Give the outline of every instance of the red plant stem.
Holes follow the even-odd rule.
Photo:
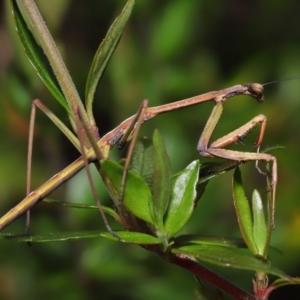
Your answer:
[[[171,262],[189,271],[195,275],[201,278],[217,287],[229,295],[233,297],[238,300],[255,300],[255,297],[232,283],[216,273],[198,263],[198,262],[193,260],[189,257],[181,254],[180,254],[170,256],[172,258]]]
[[[171,263],[181,267],[187,270],[193,274],[213,285],[223,291],[237,300],[257,300],[254,296],[245,291],[216,273],[200,264],[196,261],[192,259],[192,258],[182,254],[174,254],[162,252],[157,246],[151,245],[145,245],[141,247],[143,247],[159,256],[161,258]]]

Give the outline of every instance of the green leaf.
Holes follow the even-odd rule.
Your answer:
[[[86,107],[88,116],[91,121],[93,119],[92,106],[93,101],[95,92],[99,81],[114,51],[115,50],[123,32],[125,26],[129,18],[133,8],[135,1],[133,0],[128,0],[128,1],[120,15],[116,19],[108,31],[105,37],[99,47],[95,55],[91,66],[86,84],[85,95]]]
[[[180,247],[182,246],[199,244],[212,245],[216,245],[225,247],[246,248],[247,248],[247,246],[244,241],[243,239],[239,238],[212,237],[208,236],[192,235],[182,235],[180,236],[175,238],[174,240],[176,247]]]
[[[154,158],[154,163],[153,186],[152,185],[153,193],[153,209],[155,222],[158,226],[159,234],[161,235],[165,235],[163,220],[170,200],[172,189],[172,174],[171,163],[167,153],[165,147],[163,140],[158,130],[155,130],[153,136]]]
[[[154,167],[153,164],[153,147],[152,140],[144,138],[140,138],[137,142],[134,148],[134,149],[130,165],[130,170],[140,175],[145,181],[148,185],[150,187],[152,187]]]
[[[137,232],[119,231],[115,231],[116,235],[120,238],[120,240],[113,236],[109,232],[97,231],[79,231],[77,232],[72,232],[54,233],[31,235],[19,234],[11,234],[7,233],[3,234],[0,234],[0,238],[15,240],[21,242],[30,242],[32,243],[37,242],[58,242],[78,240],[85,239],[97,238],[102,237],[117,241],[128,243],[145,244],[157,244],[161,243],[160,240],[153,236],[142,233]]]
[[[139,218],[149,223],[155,224],[152,215],[152,198],[150,190],[148,186],[142,178],[138,175],[130,171],[129,171],[127,175],[125,187],[124,192],[123,203],[126,208],[132,213]],[[121,183],[124,170],[124,168],[117,163],[113,161],[109,160],[102,160],[101,163],[102,168],[106,175],[109,179],[118,195],[120,194]],[[117,202],[120,199],[116,199]]]
[[[195,206],[196,194],[196,188],[198,180],[198,176],[200,165],[199,160],[195,160],[189,165],[181,172],[173,177],[173,186],[171,198],[165,218],[165,229],[169,238],[173,236],[182,229],[187,222],[191,216]]]
[[[253,222],[253,235],[256,246],[258,252],[256,253],[264,257],[266,256],[268,240],[268,235],[266,223],[265,218],[263,203],[259,193],[256,189],[253,192],[252,200]]]
[[[55,76],[47,58],[43,51],[36,41],[34,37],[28,28],[26,23],[21,13],[15,0],[11,0],[11,4],[17,31],[22,44],[29,59],[32,64],[36,70],[39,76],[43,81],[46,86],[51,93],[57,100],[66,110],[70,114],[70,109],[61,90],[57,80]]]
[[[205,183],[211,179],[227,172],[230,171],[238,166],[238,164],[236,161],[232,161],[226,160],[228,161],[220,162],[208,162],[201,164],[200,171],[199,181],[198,183],[199,185],[203,183]]]
[[[98,209],[100,208],[96,205],[92,205],[77,203],[68,202],[56,200],[54,199],[46,198],[41,201],[51,204],[54,204],[63,206],[71,208],[86,209],[100,210]],[[102,207],[103,211],[113,217],[117,222],[121,223],[119,215],[116,213],[117,212],[109,207],[107,207],[102,205]]]
[[[268,231],[267,233],[268,237],[268,245],[270,242],[271,237],[274,227],[274,222],[275,222],[274,218],[275,202],[276,199],[274,198],[275,196],[272,183],[272,172],[270,172],[270,166],[268,163],[266,167],[267,172],[266,181],[266,190],[270,192],[267,193],[267,211],[266,216]]]
[[[289,280],[291,278],[282,271],[277,268],[270,265],[270,264],[255,257],[247,255],[242,253],[240,249],[220,246],[206,245],[193,245],[189,246],[186,246],[171,250],[173,253],[189,255],[195,257],[200,260],[212,263],[212,264],[240,269],[251,270],[275,275]]]
[[[239,168],[236,168],[233,178],[233,190],[234,204],[236,212],[241,233],[250,251],[255,255],[258,253],[254,239],[253,234],[253,225],[250,207],[249,202],[245,194],[244,187],[243,189],[241,174]]]
[[[138,232],[122,231],[123,232],[116,231],[116,234],[121,238],[121,242],[129,243],[142,244],[160,244],[161,242],[158,238],[147,234]],[[112,240],[118,241],[118,239],[107,232],[106,232],[102,234],[102,236]]]

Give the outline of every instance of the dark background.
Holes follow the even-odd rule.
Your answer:
[[[95,103],[95,114],[101,135],[111,130],[125,119],[134,114],[143,99],[148,99],[151,107],[207,92],[249,82],[266,82],[300,75],[300,19],[300,4],[296,1],[247,1],[243,0],[213,1],[186,0],[138,1],[118,47],[98,88]],[[192,299],[195,282],[191,275],[175,266],[169,265],[136,246],[122,244],[101,239],[73,242],[37,244],[30,248],[24,243],[2,240],[0,250],[0,299],[38,299],[42,297],[62,299]],[[276,211],[276,228],[272,237],[272,245],[283,252],[270,251],[271,262],[292,276],[300,276],[300,198],[299,171],[300,125],[300,80],[272,84],[265,87],[265,104],[259,104],[251,98],[238,97],[228,101],[213,138],[219,137],[240,126],[260,113],[267,115],[268,123],[263,146],[280,144],[287,148],[272,151],[278,160],[279,176]],[[0,42],[0,215],[24,198],[25,192],[28,125],[31,101],[38,97],[67,123],[66,114],[45,88],[26,58],[14,30],[7,0],[0,3],[1,15]],[[82,97],[88,72],[93,56],[110,25],[124,5],[126,1],[36,1],[58,45],[73,79]],[[175,173],[200,156],[195,152],[198,139],[212,108],[212,102],[159,116],[143,125],[140,134],[150,136],[157,127],[163,135]],[[240,237],[232,202],[231,189],[232,173],[228,173],[211,181],[195,213],[184,231],[203,235]],[[36,188],[79,156],[73,147],[45,115],[38,111],[35,140],[32,186]],[[97,212],[72,210],[41,203],[32,210],[31,232],[36,233],[78,230],[102,229],[102,222]],[[51,198],[82,203],[94,203],[83,171],[53,194]],[[253,162],[242,166],[243,179],[249,194],[257,187],[265,197],[264,178],[255,170]],[[251,292],[253,272],[212,267]],[[300,287],[290,286],[274,292],[270,299],[300,299]],[[23,232],[25,220],[23,216],[4,231],[6,232]],[[243,146],[236,147],[243,151],[250,151],[258,131],[254,130]],[[100,186],[99,194],[103,202],[108,203],[109,199],[104,188]],[[112,158],[125,156],[114,148]]]

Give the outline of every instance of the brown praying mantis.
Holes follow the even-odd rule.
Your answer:
[[[252,84],[237,85],[218,91],[214,91],[168,104],[155,107],[148,107],[148,101],[144,100],[137,114],[129,118],[124,121],[114,129],[102,137],[96,144],[103,154],[102,160],[108,158],[109,151],[118,142],[121,149],[131,138],[136,139],[136,134],[141,124],[159,114],[160,114],[208,101],[214,101],[215,105],[202,133],[197,148],[200,155],[207,157],[217,157],[239,162],[250,161],[259,161],[272,162],[272,178],[271,182],[272,204],[271,222],[274,226],[275,199],[277,180],[277,162],[275,157],[269,154],[263,153],[240,152],[236,151],[223,149],[226,145],[239,141],[256,125],[261,123],[259,134],[255,144],[258,149],[262,142],[266,126],[266,118],[263,114],[257,116],[247,123],[239,128],[217,140],[209,145],[209,140],[216,125],[220,119],[223,108],[223,103],[228,99],[240,95],[248,95],[255,99],[260,103],[264,101],[263,86],[267,84],[250,83]],[[0,231],[21,215],[30,210],[30,208],[53,192],[56,189],[71,178],[85,166],[85,160],[82,156],[60,172],[55,175],[25,198],[2,217],[0,219]],[[98,159],[95,150],[92,148],[85,153],[86,160],[90,163]],[[126,172],[124,171],[120,196],[121,200],[126,178]],[[43,106],[38,98],[35,102],[37,106]],[[134,141],[130,143],[129,154],[134,146]],[[124,169],[128,168],[129,162],[128,158]]]

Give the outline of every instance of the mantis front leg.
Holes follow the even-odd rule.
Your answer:
[[[206,124],[197,146],[197,150],[200,155],[206,157],[218,157],[239,162],[252,161],[258,161],[260,160],[268,162],[272,162],[271,181],[272,193],[271,214],[271,223],[274,229],[275,202],[275,198],[277,182],[277,161],[275,157],[266,153],[260,153],[244,152],[222,149],[226,146],[239,141],[257,124],[261,124],[260,132],[254,146],[259,147],[262,142],[266,125],[266,117],[261,114],[255,117],[250,121],[244,125],[219,139],[209,145],[209,140],[216,125],[223,111],[223,104],[222,99],[216,99],[217,104],[215,106]]]

